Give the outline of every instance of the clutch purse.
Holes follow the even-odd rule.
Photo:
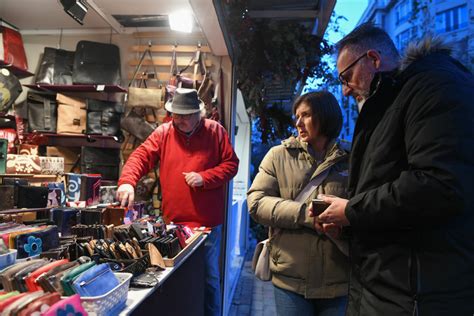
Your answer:
[[[63,288],[65,296],[70,296],[75,294],[75,292],[72,286],[73,281],[82,273],[95,266],[95,262],[91,261],[80,265],[69,271],[61,278],[61,284]]]

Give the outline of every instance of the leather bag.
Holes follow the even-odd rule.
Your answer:
[[[153,133],[156,128],[155,126],[148,122],[140,115],[133,110],[132,109],[121,121],[121,128],[142,142],[147,139],[149,135]]]
[[[1,45],[3,45],[3,56],[0,56],[0,60],[3,60],[6,64],[10,64],[16,67],[26,71],[28,68],[27,60],[22,38],[22,37],[19,31],[9,27],[5,26],[0,26],[0,32],[3,38]]]
[[[97,134],[107,136],[114,136],[119,135],[120,127],[120,123],[121,117],[124,111],[123,105],[121,103],[96,100],[91,99],[87,99],[87,111],[86,134]]]
[[[43,187],[24,185],[18,185],[18,200],[17,204],[18,208],[46,208],[48,201],[48,187]]]
[[[59,49],[49,47],[45,47],[43,53],[38,71],[36,75],[35,82],[38,84],[63,85],[72,85],[72,78],[74,58],[75,52]]]
[[[152,62],[154,70],[154,77],[157,79],[158,73],[154,64],[153,63],[153,58],[151,53],[150,48],[147,48],[142,55],[132,77],[132,79],[129,83],[128,87],[127,103],[127,107],[147,107],[157,109],[163,108],[163,92],[161,83],[158,80],[159,88],[150,88],[146,87],[145,79],[141,80],[145,83],[145,87],[143,89],[140,85],[136,86],[131,85],[136,81],[136,77],[139,72],[142,65],[144,59],[147,54]]]
[[[12,72],[7,69],[0,69],[0,112],[3,112],[9,109],[14,103],[23,90],[21,84],[19,80]]]
[[[54,95],[47,94],[43,94],[28,92],[27,97],[28,132],[32,132],[37,131],[37,132],[56,133],[57,127],[57,104]]]
[[[121,161],[120,156],[120,149],[101,148],[89,147],[81,147],[81,172],[89,174],[100,174],[102,177],[102,179],[109,180],[117,180],[119,176],[119,169]]]
[[[80,134],[85,133],[86,127],[87,112],[86,109],[86,100],[78,98],[74,98],[58,93],[56,98],[58,105],[58,112],[57,133],[66,134]]]
[[[118,46],[111,44],[102,43],[87,41],[79,41],[77,44],[73,67],[73,84],[93,84],[116,85],[120,85],[121,81],[121,69],[120,54]]]

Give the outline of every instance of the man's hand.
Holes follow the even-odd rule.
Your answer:
[[[350,226],[350,222],[348,220],[345,215],[345,209],[349,200],[336,197],[323,195],[318,195],[318,198],[330,204],[328,208],[322,213],[318,217],[318,222],[323,224],[323,230],[325,225],[333,224],[341,227],[346,226]],[[330,228],[331,226],[326,226]]]
[[[203,186],[203,180],[202,176],[198,173],[194,172],[187,172],[189,173],[183,172],[184,177],[185,175],[185,180],[188,185],[194,188]]]
[[[134,188],[132,185],[128,184],[121,184],[117,190],[117,192],[116,196],[122,207],[132,208],[134,201]]]
[[[333,238],[339,238],[340,235],[342,230],[341,227],[333,223],[323,223],[319,220],[319,216],[315,216],[313,212],[313,207],[312,203],[311,203],[308,208],[308,213],[310,217],[313,217],[313,221],[314,229],[322,234],[326,234]]]

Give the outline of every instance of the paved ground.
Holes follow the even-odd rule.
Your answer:
[[[251,268],[251,262],[254,249],[254,244],[249,250],[247,254],[245,263],[240,276],[229,313],[229,316],[244,316],[248,315],[255,316],[259,316],[276,315],[275,303],[273,293],[273,286],[271,282],[264,282],[259,280],[255,277]]]

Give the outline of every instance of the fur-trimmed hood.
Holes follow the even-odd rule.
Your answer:
[[[453,49],[439,37],[429,35],[425,37],[419,41],[415,42],[411,42],[407,48],[405,53],[401,60],[399,68],[400,71],[403,71],[410,65],[414,62],[434,53],[441,53],[450,56]]]

